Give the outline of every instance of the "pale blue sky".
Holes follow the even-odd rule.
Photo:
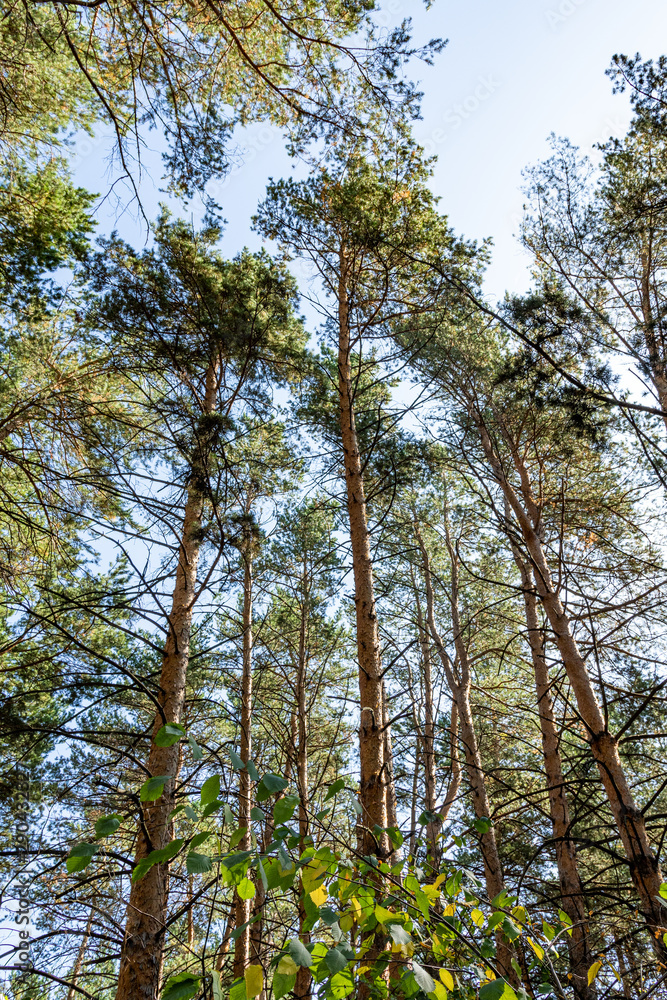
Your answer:
[[[424,119],[415,127],[418,140],[439,157],[432,185],[457,232],[472,238],[492,237],[496,245],[486,287],[493,296],[501,296],[505,289],[524,291],[529,281],[527,262],[515,239],[522,208],[522,169],[548,154],[547,138],[552,131],[587,149],[614,134],[622,134],[630,115],[627,97],[611,95],[611,84],[604,73],[614,52],[654,57],[667,52],[667,4],[653,0],[533,0],[470,0],[455,2],[436,0],[428,12],[419,0],[386,0],[380,19],[387,24],[412,15],[418,40],[446,36],[450,42],[433,67],[414,66],[424,91]],[[229,224],[222,244],[229,255],[246,245],[257,248],[260,239],[250,231],[250,218],[262,196],[268,176],[288,175],[291,168],[277,128],[259,125],[246,129],[239,139],[246,156],[216,192]],[[78,146],[75,172],[80,182],[98,191],[105,190],[104,141],[94,144],[85,139]],[[159,199],[159,157],[147,157],[146,162],[155,172],[157,184],[146,179],[141,194],[149,212],[155,212]],[[141,239],[139,226],[127,215],[116,220],[120,231],[135,243]],[[112,212],[101,228],[112,228]]]

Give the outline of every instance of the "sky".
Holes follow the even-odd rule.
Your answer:
[[[623,134],[630,117],[628,96],[614,96],[605,71],[614,53],[640,54],[652,59],[667,51],[667,5],[657,0],[504,0],[436,0],[428,11],[420,0],[386,0],[378,15],[379,24],[390,26],[405,17],[413,17],[416,41],[444,37],[450,41],[431,68],[415,63],[412,73],[423,89],[423,120],[416,124],[415,135],[428,152],[438,155],[432,186],[457,233],[471,239],[492,238],[494,249],[485,287],[492,298],[502,297],[505,291],[524,292],[530,283],[529,261],[516,240],[522,209],[522,170],[549,155],[548,135],[566,136],[587,152],[598,142]],[[230,256],[245,246],[255,249],[262,245],[259,236],[251,231],[250,221],[270,177],[287,176],[294,168],[285,152],[279,128],[260,123],[238,133],[239,161],[214,192],[227,220],[222,249]],[[102,135],[98,139],[80,138],[74,149],[75,175],[80,184],[104,193],[110,184],[105,162],[109,141]],[[129,240],[139,245],[146,236],[132,210],[119,217],[112,198],[100,211],[100,231],[116,227]],[[149,215],[157,213],[161,167],[159,155],[148,153],[141,195]]]

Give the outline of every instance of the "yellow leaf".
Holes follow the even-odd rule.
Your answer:
[[[454,904],[450,904],[443,909],[443,915],[447,915],[451,916],[455,915],[456,909]]]
[[[531,947],[540,961],[544,958],[544,950],[537,943],[532,940],[529,936],[527,939]]]
[[[434,884],[434,887],[437,888],[445,881],[447,877],[446,873],[442,873],[436,877]]]
[[[264,983],[264,974],[261,965],[250,965],[245,970],[244,975],[246,990],[246,997],[250,1000],[255,997],[259,996],[263,989]]]
[[[449,990],[453,990],[455,985],[453,977],[449,971],[443,968],[439,969],[439,975],[445,987]]]
[[[477,927],[482,927],[484,923],[484,915],[482,911],[478,909],[473,909],[470,915],[472,920]]]
[[[602,965],[602,961],[597,961],[590,966],[587,977],[589,986],[593,983]]]
[[[255,887],[252,881],[247,878],[243,878],[237,887],[237,892],[240,898],[246,900],[253,898],[255,895]]]
[[[429,996],[435,996],[437,1000],[447,1000],[448,996],[447,990],[441,983],[436,981],[434,990],[432,992]]]
[[[328,897],[328,893],[325,886],[321,886],[310,892],[309,895],[314,904],[319,907],[324,904]]]
[[[278,974],[287,976],[296,974],[298,967],[290,955],[283,955],[279,962],[276,970]]]
[[[356,897],[351,897],[349,902],[354,913],[354,917],[358,922],[361,918],[362,914],[362,909],[360,904]]]
[[[513,916],[517,922],[521,924],[525,924],[527,920],[527,916],[525,908],[522,906],[515,906],[512,911]]]

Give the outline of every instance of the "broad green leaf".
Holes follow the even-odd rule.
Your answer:
[[[245,969],[244,974],[247,1000],[252,1000],[262,992],[264,985],[264,975],[262,965],[250,965]]]
[[[229,754],[233,767],[237,770],[243,770],[246,766],[242,759],[234,750],[230,748],[229,750]]]
[[[245,980],[241,977],[233,982],[229,994],[229,1000],[246,1000]]]
[[[112,815],[98,819],[95,824],[95,836],[99,839],[109,836],[118,830],[121,824],[121,817],[116,814],[112,814]]]
[[[435,987],[435,983],[431,976],[420,964],[413,960],[412,965],[412,970],[416,981],[420,989],[425,993],[430,993],[434,991]]]
[[[410,943],[411,939],[411,935],[406,931],[404,927],[399,924],[389,922],[388,927],[389,932],[394,943],[398,945],[404,945]]]
[[[344,778],[339,778],[330,785],[326,796],[324,800],[326,802],[333,798],[337,793],[344,789],[346,783]]]
[[[299,802],[299,796],[287,795],[278,799],[275,804],[273,810],[274,821],[277,826],[288,822],[291,818]]]
[[[131,880],[134,883],[144,876],[155,864],[165,863],[175,856],[183,845],[183,839],[175,839],[164,848],[159,850],[152,851],[146,858],[139,861],[133,870]]]
[[[182,973],[169,979],[164,988],[161,996],[161,1000],[190,1000],[198,994],[201,986],[201,978],[189,973]]]
[[[348,961],[344,954],[335,946],[326,953],[324,960],[330,972],[333,974],[340,972],[347,967],[347,963]]]
[[[374,911],[376,919],[379,923],[383,924],[393,919],[394,921],[396,918],[396,914],[377,904]]]
[[[288,784],[287,780],[277,775],[268,773],[263,776],[256,789],[256,797],[258,802],[262,802],[268,799],[271,795],[282,791],[286,788]]]
[[[354,990],[354,983],[349,973],[337,973],[332,978],[330,982],[330,988],[332,997],[336,1000],[343,1000]]]
[[[269,888],[267,876],[265,871],[264,866],[260,858],[257,858],[257,867],[258,873],[260,877],[264,891],[267,892]]]
[[[274,1000],[280,1000],[294,989],[296,982],[296,973],[290,975],[275,972],[272,980]]]
[[[483,817],[473,821],[473,825],[479,834],[483,835],[487,833],[491,830],[493,824],[489,818]]]
[[[263,823],[266,817],[264,812],[261,808],[257,807],[252,807],[250,815],[251,815],[251,819],[260,824]]]
[[[195,849],[207,840],[212,835],[212,831],[205,831],[197,834],[193,837],[189,845],[190,849]]]
[[[183,726],[177,723],[167,723],[159,729],[155,737],[154,742],[156,746],[165,748],[172,746],[185,736],[185,730]]]
[[[162,795],[164,786],[171,776],[167,775],[161,776],[154,776],[148,779],[140,788],[140,801],[147,802],[157,801]]]
[[[186,869],[189,874],[200,874],[208,872],[212,869],[212,861],[209,856],[197,853],[194,851],[189,851],[186,857]]]
[[[200,802],[204,806],[217,800],[220,790],[220,778],[217,774],[207,779],[202,786],[200,797]]]
[[[229,846],[230,850],[231,850],[237,846],[245,836],[247,832],[247,827],[243,826],[233,832],[230,838]]]
[[[203,754],[201,749],[196,742],[192,736],[188,736],[188,743],[190,747],[194,761],[201,761],[203,758]]]
[[[502,924],[502,928],[505,935],[512,941],[516,940],[520,935],[520,931],[509,917],[506,916]]]
[[[246,900],[254,898],[256,891],[254,883],[249,878],[243,878],[237,887],[237,892],[240,898]]]
[[[75,873],[84,870],[88,865],[94,855],[98,853],[99,847],[95,844],[81,843],[74,846],[71,850],[66,861],[66,868],[69,873]]]
[[[212,1000],[224,1000],[221,982],[220,978],[220,974],[218,970],[213,970],[212,975]]]
[[[246,765],[246,769],[252,780],[255,782],[259,781],[259,774],[257,770],[253,761],[249,759]]]
[[[659,895],[665,899],[667,899],[667,881],[666,883],[662,883],[659,889]]]
[[[517,1000],[517,995],[513,988],[503,979],[500,978],[484,984],[480,987],[479,994],[479,1000]]]
[[[298,966],[309,967],[313,965],[313,958],[300,940],[295,938],[288,941],[288,949],[291,956]]]
[[[228,804],[225,801],[224,806],[224,824],[230,826],[234,826],[235,822],[234,817]]]

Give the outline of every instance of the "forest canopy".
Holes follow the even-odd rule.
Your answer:
[[[495,303],[484,285],[492,247],[456,231],[433,187],[434,162],[414,138],[421,100],[414,67],[441,57],[444,41],[415,44],[409,19],[384,30],[374,0],[186,0],[4,0],[0,27],[0,784],[4,991],[10,1000],[386,1000],[647,1000],[667,997],[666,753],[667,651],[667,60],[610,54],[609,84],[630,109],[627,131],[585,153],[563,137],[542,162],[528,166],[520,241],[531,262],[532,287]],[[222,216],[208,183],[232,169],[236,127],[273,122],[298,172],[271,179],[246,229],[262,248],[222,254]],[[111,138],[115,185],[146,225],[143,241],[103,229],[99,194],[81,186],[72,170],[72,140],[102,131]],[[162,142],[165,205],[147,218],[140,182],[151,130]]]

